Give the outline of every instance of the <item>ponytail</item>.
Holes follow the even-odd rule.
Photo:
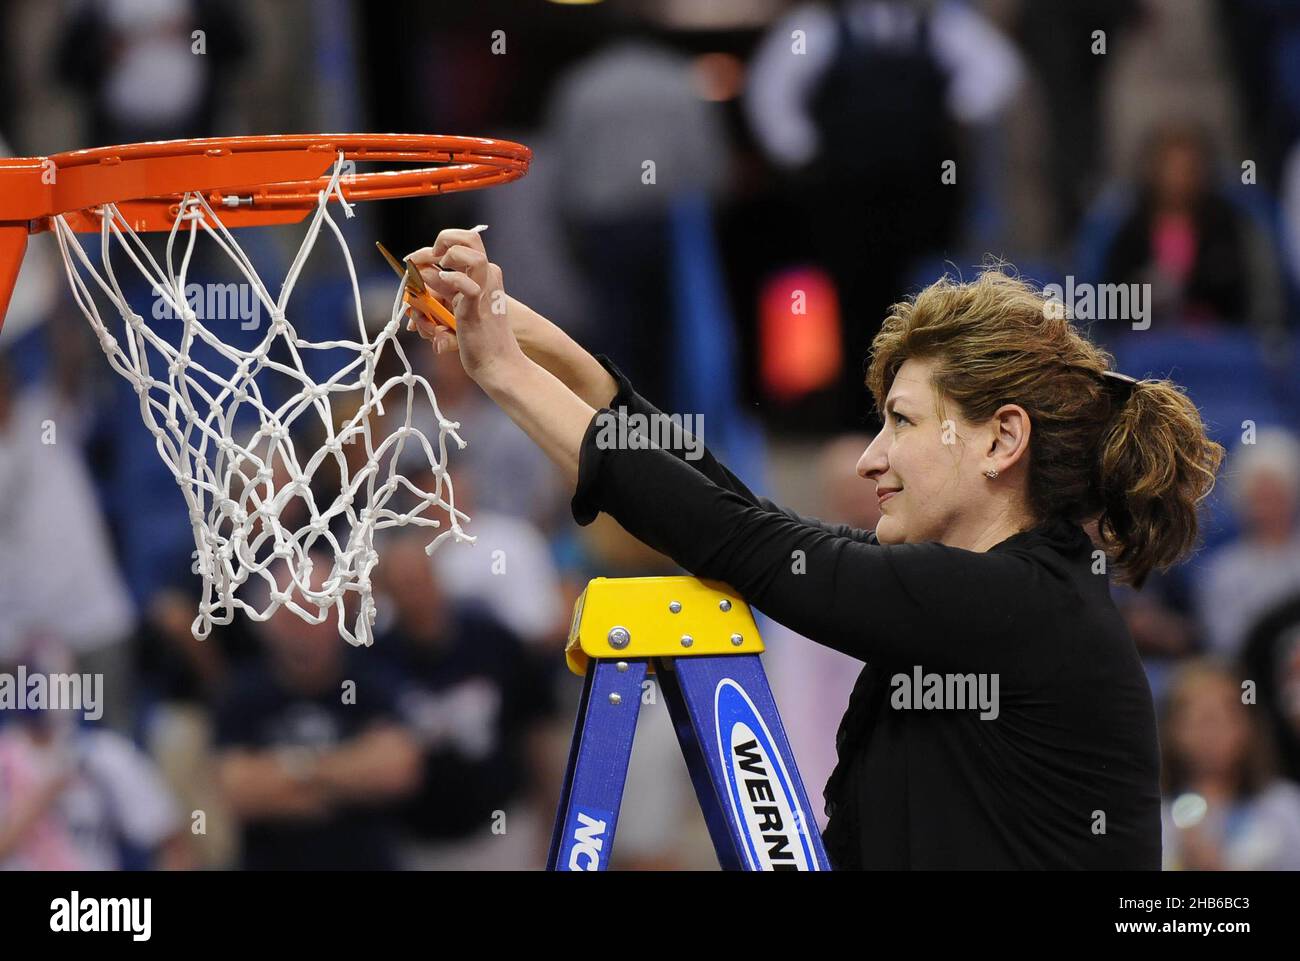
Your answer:
[[[1136,381],[1125,397],[1112,391],[1114,413],[1100,440],[1097,483],[1103,509],[1097,526],[1106,550],[1122,570],[1116,579],[1140,589],[1153,569],[1170,567],[1192,549],[1198,537],[1198,506],[1210,493],[1226,450],[1208,437],[1196,406],[1175,384],[1167,380]]]

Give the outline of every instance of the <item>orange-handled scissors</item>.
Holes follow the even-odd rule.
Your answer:
[[[409,260],[401,263],[377,240],[376,246],[397,274],[403,278],[405,286],[404,300],[410,307],[439,322],[452,330],[456,330],[456,320],[454,314],[435,298],[426,285],[418,269]]]

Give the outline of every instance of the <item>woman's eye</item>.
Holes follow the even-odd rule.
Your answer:
[[[895,420],[896,425],[900,422],[905,422],[909,424],[911,423],[909,419],[905,416],[898,413],[899,412],[894,412],[893,416]]]

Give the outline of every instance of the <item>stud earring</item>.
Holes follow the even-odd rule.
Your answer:
[[[996,478],[1000,473],[996,470],[987,470],[983,473],[989,478],[992,479]]]

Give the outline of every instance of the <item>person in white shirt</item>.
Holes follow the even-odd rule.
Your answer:
[[[1199,616],[1205,627],[1209,651],[1224,657],[1237,657],[1248,630],[1272,607],[1300,590],[1300,442],[1288,431],[1277,428],[1259,429],[1255,443],[1237,446],[1227,465],[1228,494],[1242,526],[1241,538],[1214,553],[1194,585]]]
[[[78,446],[77,427],[83,413],[48,385],[39,383],[18,392],[0,356],[0,611],[0,659],[12,659],[36,635],[54,635],[80,661],[79,668],[104,675],[107,722],[122,729],[130,692],[129,641],[137,620],[133,603],[112,551],[108,531]]]
[[[184,818],[155,764],[127,738],[101,726],[81,726],[76,709],[27,708],[4,712],[10,715],[0,730],[0,870],[121,870],[126,846],[151,857],[153,866],[166,869],[191,868],[193,860]],[[22,651],[22,661],[30,671],[61,672],[71,666],[67,652],[48,638],[40,648]]]

